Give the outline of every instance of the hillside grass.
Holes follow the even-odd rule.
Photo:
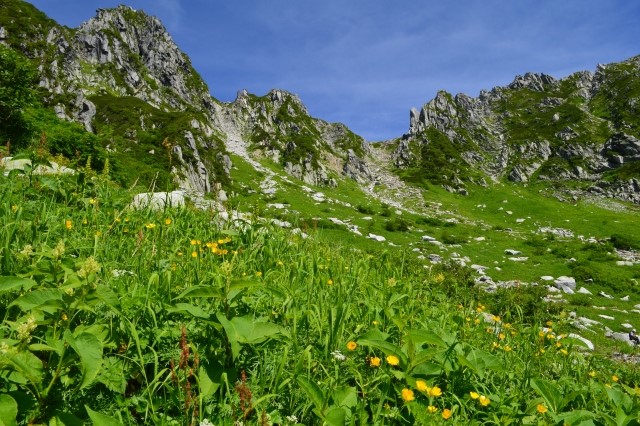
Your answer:
[[[132,194],[87,171],[80,177],[29,176],[14,172],[0,179],[1,300],[0,369],[3,422],[77,424],[89,420],[97,424],[264,424],[512,424],[578,423],[586,418],[603,423],[615,415],[632,423],[640,411],[637,369],[581,350],[578,343],[562,336],[569,325],[565,316],[527,303],[527,289],[513,293],[529,311],[512,310],[507,318],[487,315],[463,268],[449,266],[427,269],[409,252],[393,247],[360,250],[332,229],[307,229],[308,238],[257,223],[220,223],[217,214],[188,207],[158,211],[128,209]]]

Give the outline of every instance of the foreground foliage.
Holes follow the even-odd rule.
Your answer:
[[[297,235],[256,223],[224,224],[216,213],[187,208],[137,212],[128,208],[131,195],[88,170],[67,179],[15,171],[0,179],[0,315],[0,420],[5,424],[79,424],[90,419],[95,424],[433,424],[637,424],[640,407],[639,374],[635,368],[583,353],[579,342],[563,334],[566,327],[563,312],[548,312],[542,303],[527,318],[514,306],[504,318],[488,314],[460,268],[425,269],[399,252],[362,252],[323,242],[321,234]]]

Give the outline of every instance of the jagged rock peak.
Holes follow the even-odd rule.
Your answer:
[[[74,43],[81,59],[91,64],[113,64],[120,73],[133,93],[144,100],[157,104],[163,101],[168,102],[170,106],[178,108],[185,104],[210,107],[211,102],[207,86],[191,66],[189,58],[177,46],[160,20],[143,12],[124,5],[109,9],[98,9],[95,17],[81,24],[76,33]],[[176,95],[166,99],[152,86],[160,86],[168,89]],[[138,59],[144,67],[139,68]]]
[[[535,73],[529,72],[524,75],[525,76],[517,75],[511,84],[509,84],[508,87],[514,89],[523,88],[527,88],[536,91],[543,91],[545,87],[544,86],[556,83],[557,81],[555,78],[549,75],[541,73]]]

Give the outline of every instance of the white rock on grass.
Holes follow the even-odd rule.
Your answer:
[[[555,278],[551,276],[541,276],[540,279],[544,281],[554,281]]]
[[[577,293],[589,295],[593,295],[591,294],[593,293],[584,287],[580,287],[577,291]]]
[[[528,260],[528,257],[509,257],[508,259],[512,261],[519,262],[523,262]]]
[[[183,207],[185,204],[185,191],[181,190],[175,190],[177,191],[165,192],[141,193],[134,196],[130,207],[137,210],[142,209],[160,210],[173,207]]]
[[[628,323],[624,323],[620,325],[622,326],[622,327],[629,330],[633,330],[634,329],[633,325],[632,325]]]
[[[576,282],[574,278],[565,276],[559,276],[554,282],[555,285],[560,288],[562,286],[572,288],[570,289],[575,290],[576,286]]]
[[[615,320],[615,317],[609,316],[610,315],[599,314],[598,316],[601,318],[608,320]]]
[[[522,252],[514,249],[507,249],[503,252],[507,255],[513,256],[517,256],[521,254],[522,254]]]
[[[619,299],[622,301],[628,301],[630,300],[628,295],[626,296],[625,296]]]
[[[423,235],[422,237],[422,241],[431,242],[437,241],[436,240],[436,238],[427,235]]]
[[[475,238],[474,239],[474,240],[479,242],[484,241],[485,241],[485,237],[477,237]]]
[[[368,233],[368,238],[379,242],[383,242],[387,240],[386,239],[384,236],[381,236],[370,233],[369,235]]]
[[[65,174],[71,175],[75,174],[75,170],[64,166],[62,166],[55,162],[50,162],[49,165],[39,165],[34,169],[33,173],[37,175],[58,175]],[[31,166],[31,159],[21,159],[13,160],[12,157],[5,157],[0,159],[0,167],[4,167],[4,175],[7,176],[11,170],[19,170],[24,171],[29,166]]]
[[[601,292],[598,292],[598,295],[607,299],[614,299],[614,297],[608,294],[603,291],[599,291]]]
[[[630,339],[628,333],[611,332],[607,332],[605,335],[606,337],[625,342],[631,346],[635,346],[635,345]]]
[[[581,341],[585,345],[588,350],[593,351],[595,348],[594,344],[589,340],[579,335],[574,333],[570,333],[567,337],[573,339]]]
[[[572,325],[581,330],[589,329],[593,326],[602,324],[598,321],[594,320],[584,317],[579,317],[572,322]]]
[[[481,265],[476,264],[472,264],[470,267],[470,268],[475,270],[480,273],[482,273],[487,269],[489,269],[489,267]]]

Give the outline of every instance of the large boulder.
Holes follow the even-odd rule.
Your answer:
[[[181,207],[185,205],[185,191],[181,190],[175,190],[177,191],[165,192],[156,192],[142,193],[135,195],[130,206],[132,209],[145,209],[160,210],[173,207]]]

